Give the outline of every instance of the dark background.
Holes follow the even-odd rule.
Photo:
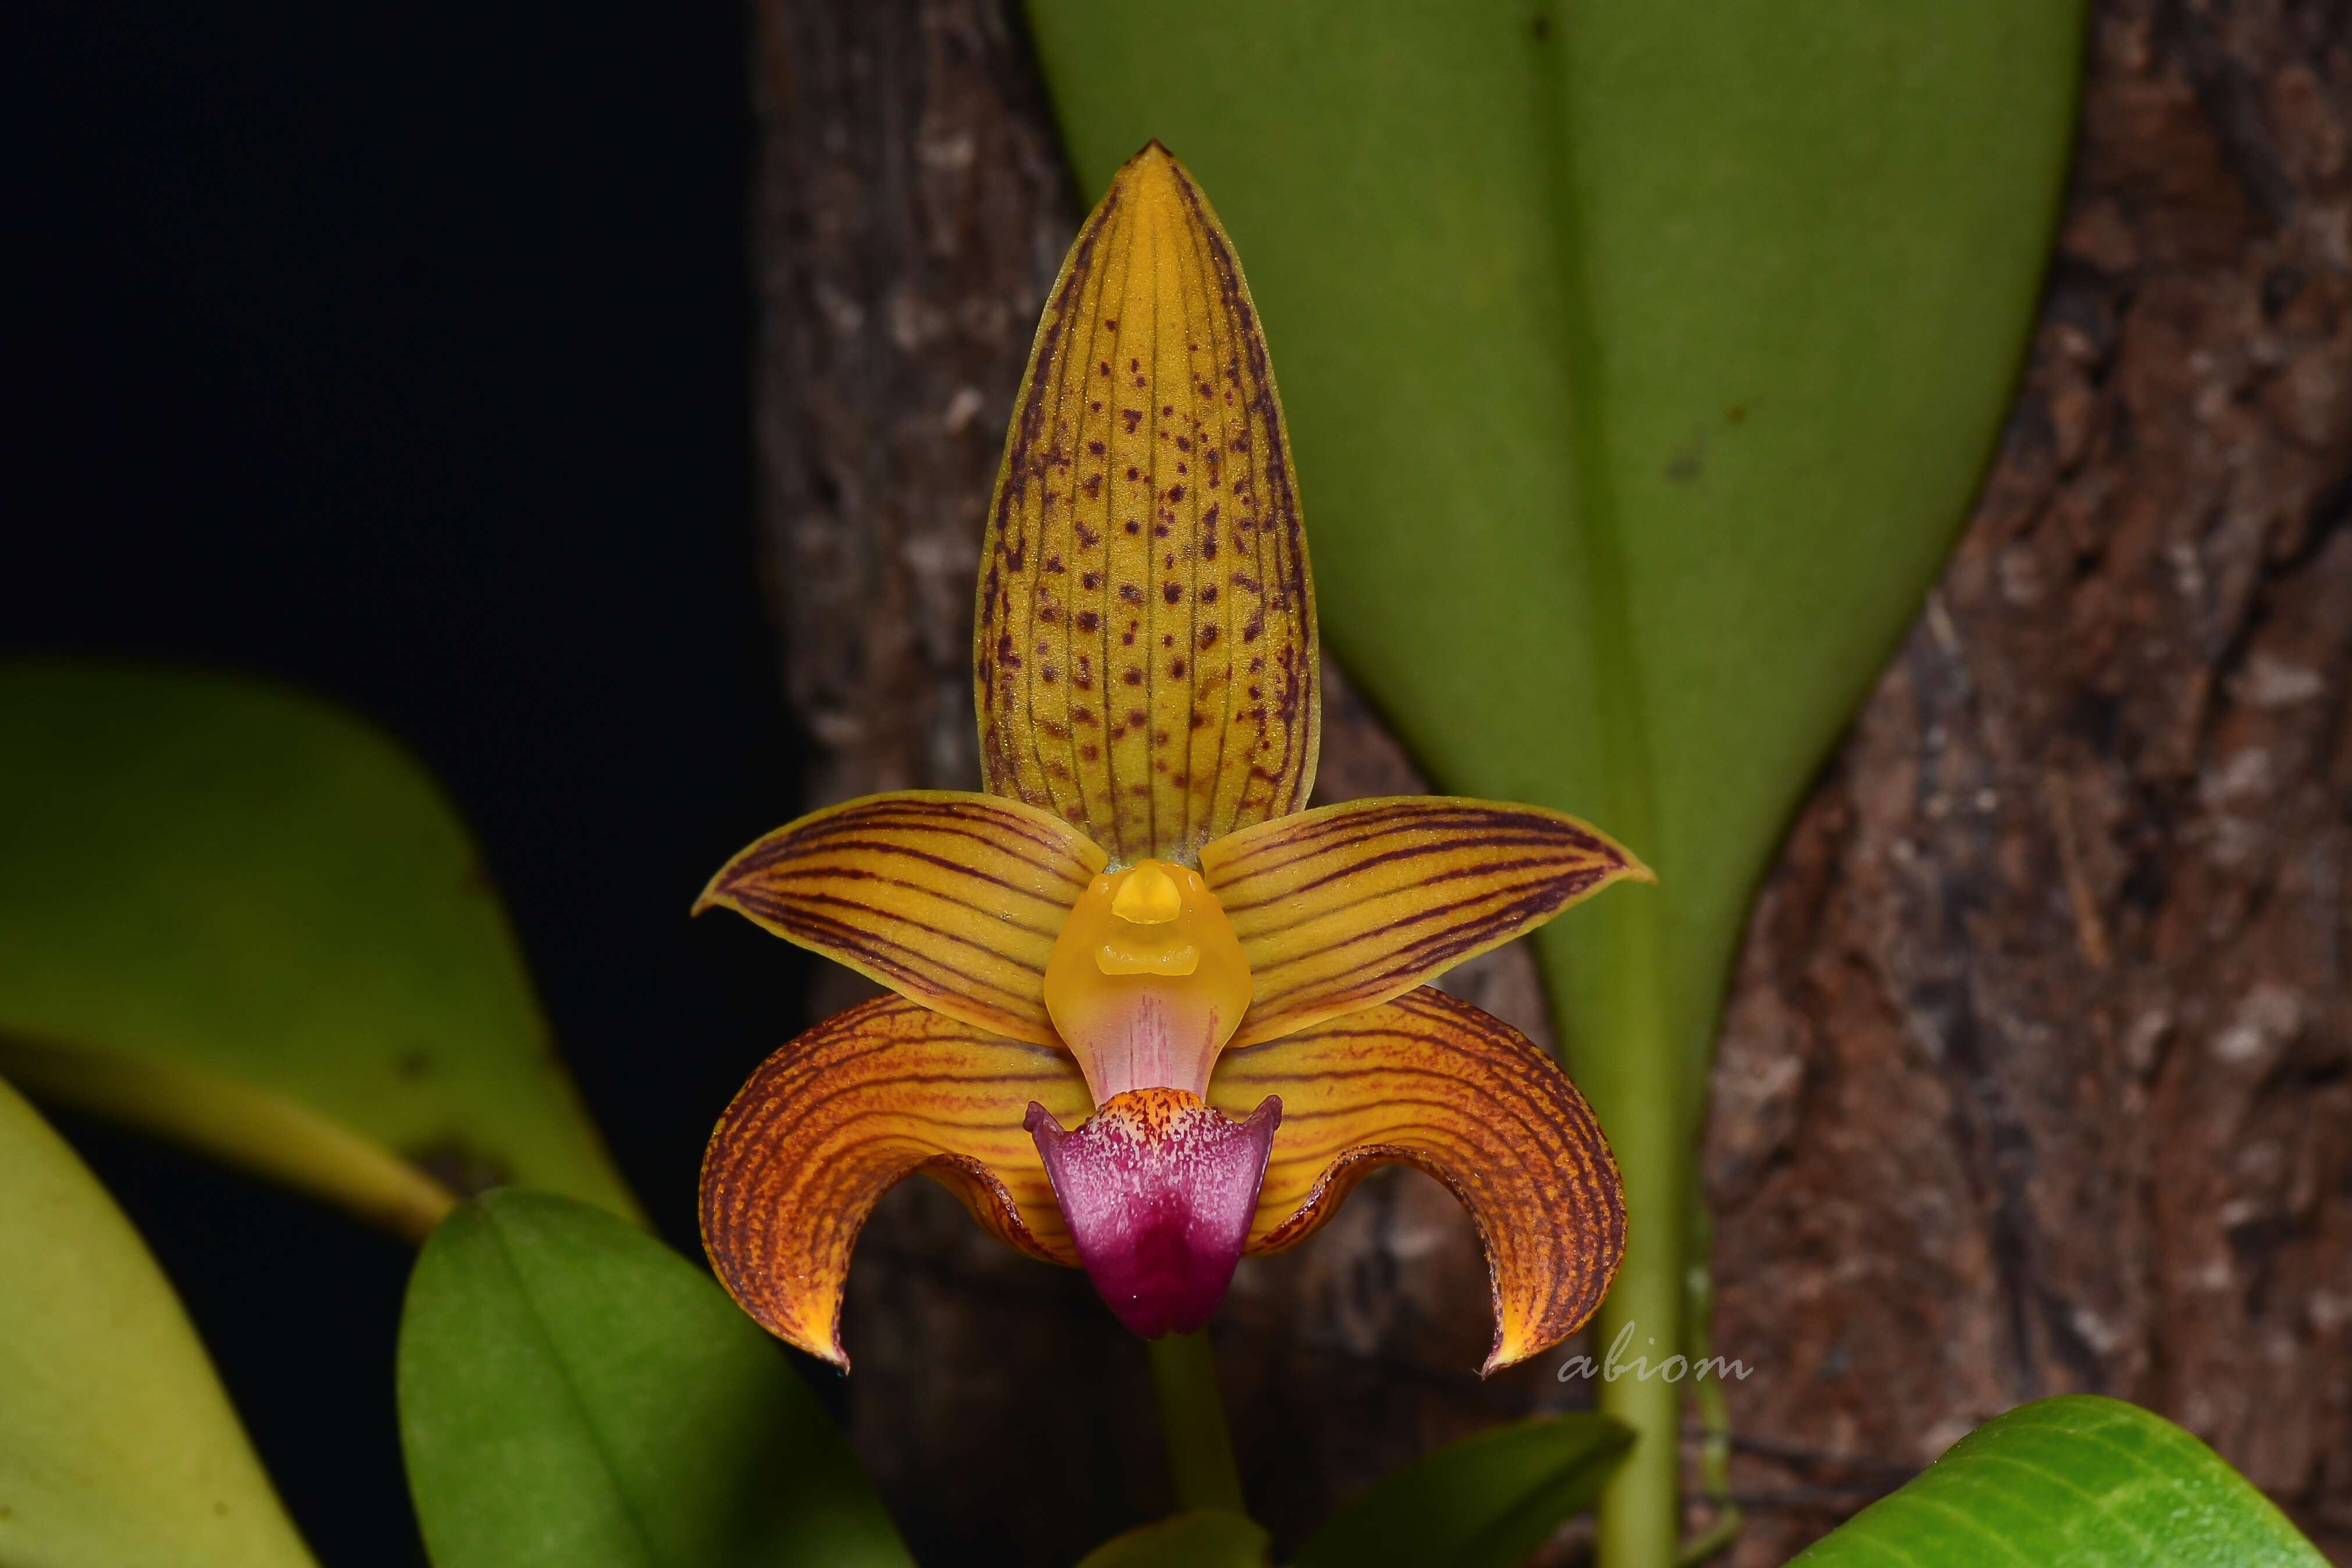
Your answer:
[[[673,1241],[691,1247],[693,1183],[703,1136],[750,1065],[792,1029],[803,973],[787,950],[741,922],[688,922],[687,904],[725,854],[792,814],[798,767],[759,599],[748,450],[747,126],[741,18],[735,9],[227,2],[202,7],[73,4],[13,7],[0,91],[16,128],[5,351],[13,391],[0,470],[0,648],[194,659],[297,682],[368,714],[423,755],[482,839],[568,1057],[624,1170]],[[151,1240],[185,1299],[289,1508],[323,1561],[343,1566],[420,1561],[399,1467],[390,1368],[409,1249],[320,1207],[78,1121],[66,1128]]]

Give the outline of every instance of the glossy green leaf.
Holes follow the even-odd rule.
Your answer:
[[[14,1568],[121,1568],[127,1564],[170,1564],[173,1568],[307,1568],[313,1563],[250,1448],[193,1328],[137,1233],[68,1145],[5,1083],[0,1083],[0,1563]]]
[[[1977,1428],[1906,1487],[1874,1504],[1794,1560],[1790,1568],[1977,1568],[1985,1564],[2031,1564],[2032,1568],[2323,1568],[2324,1559],[2261,1492],[2194,1436],[2159,1416],[2121,1401],[2068,1394],[2021,1406]]]
[[[1418,1568],[1439,1563],[1453,1568],[1517,1568],[1563,1522],[1591,1504],[1632,1441],[1631,1432],[1605,1416],[1580,1413],[1515,1423],[1454,1443],[1393,1472],[1338,1511],[1297,1552],[1294,1568]]]
[[[1103,1543],[1082,1559],[1077,1568],[1264,1568],[1269,1560],[1267,1531],[1245,1516],[1221,1509],[1204,1508],[1184,1512],[1122,1533]]]
[[[1080,0],[1029,0],[1038,48],[1087,195],[1150,136],[1183,159],[1223,218],[1259,307],[1291,434],[1327,639],[1446,791],[1555,806],[1592,821],[1653,866],[1662,886],[1619,889],[1554,923],[1538,939],[1571,1067],[1611,1134],[1629,1191],[1632,1244],[1601,1331],[1679,1343],[1690,1163],[1721,993],[1749,895],[1792,805],[1918,606],[1992,450],[2026,342],[2066,162],[2083,19],[2079,0],[1661,5],[1643,0],[1324,0],[1281,5],[1205,0],[1179,13]],[[1602,1556],[1612,1563],[1662,1563],[1673,1552],[1675,1389],[1628,1378],[1601,1394],[1645,1436],[1603,1500]]]
[[[0,1070],[31,1093],[111,1115],[313,1191],[419,1237],[454,1200],[450,1190],[499,1180],[541,1186],[635,1213],[554,1052],[512,935],[468,837],[432,780],[397,745],[341,710],[273,686],[215,675],[123,666],[17,661],[0,666]]]
[[[733,1306],[705,1271],[607,1213],[551,1194],[500,1191],[457,1209],[426,1243],[412,1279],[399,1339],[398,1389],[404,1455],[420,1521],[435,1568],[905,1568],[911,1563],[881,1504],[824,1410],[772,1340]]]

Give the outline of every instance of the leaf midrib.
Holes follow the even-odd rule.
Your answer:
[[[505,1269],[541,1338],[547,1346],[565,1394],[576,1412],[590,1446],[612,1486],[620,1511],[638,1547],[640,1560],[653,1568],[662,1568],[665,1559],[655,1548],[637,1500],[624,1481],[622,1470],[593,1415],[593,1408],[578,1382],[560,1339],[519,1263],[501,1223],[491,1214],[483,1215]]]
[[[1579,200],[1568,99],[1572,34],[1555,0],[1538,97],[1558,276],[1556,315],[1559,353],[1568,395],[1566,458],[1571,479],[1571,520],[1590,591],[1585,608],[1603,761],[1603,785],[1612,832],[1656,868],[1667,859],[1667,847],[1660,844],[1656,790],[1632,616],[1631,584],[1616,490],[1609,461],[1607,375],[1593,300],[1584,217]]]

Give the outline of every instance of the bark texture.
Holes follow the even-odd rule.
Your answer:
[[[1731,1394],[1737,1428],[1776,1447],[1916,1465],[1999,1408],[2051,1392],[2095,1389],[2155,1406],[2196,1431],[2292,1509],[2338,1562],[2352,1561],[2352,953],[2346,890],[2352,866],[2352,60],[2342,6],[2115,0],[2097,7],[2073,191],[2027,377],[1986,494],[1924,615],[1798,824],[1754,917],[1720,1056],[1706,1177],[1717,1219],[1720,1342],[1759,1369]],[[1780,1503],[1876,1480],[1869,1468],[1769,1456],[1744,1457],[1738,1485]],[[1773,1563],[1834,1515],[1767,1511],[1738,1561]]]
[[[1729,1388],[1749,1528],[1733,1560],[1775,1563],[1987,1415],[2040,1393],[2096,1388],[2179,1418],[2284,1501],[2338,1562],[2352,1563],[2352,30],[2342,6],[2274,0],[2106,0],[2096,7],[2074,184],[2029,370],[1996,469],[1941,584],[1799,819],[1756,910],[1727,1015],[1704,1168],[1717,1222],[1717,1348],[1753,1370]],[[982,512],[1034,319],[1078,215],[1015,14],[1000,0],[761,0],[754,5],[761,500],[788,690],[817,748],[810,805],[878,789],[976,784],[967,643]],[[1061,1563],[1168,1505],[1143,1358],[1075,1274],[1025,1262],[984,1239],[943,1193],[915,1182],[887,1199],[860,1249],[847,1312],[852,1436],[926,1561]],[[1589,1401],[1544,1363],[1480,1384],[1487,1303],[1475,1238],[1442,1188],[1402,1172],[1373,1180],[1315,1243],[1244,1268],[1215,1331],[1255,1507],[1286,1541],[1394,1463],[1500,1418]],[[1318,802],[1423,787],[1374,717],[1334,681]],[[1454,986],[1534,1033],[1543,1026],[1531,966],[1506,949]],[[845,973],[815,999],[828,1012],[858,994]]]

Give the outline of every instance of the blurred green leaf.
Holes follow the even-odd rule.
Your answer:
[[[171,1564],[174,1568],[309,1568],[313,1561],[279,1504],[173,1292],[135,1231],[68,1145],[5,1083],[0,1083],[0,1562],[15,1568],[121,1568],[127,1564]]]
[[[1297,1552],[1294,1568],[1421,1568],[1438,1563],[1452,1568],[1516,1568],[1564,1521],[1591,1505],[1632,1441],[1632,1433],[1607,1417],[1580,1413],[1517,1422],[1454,1443],[1395,1470],[1337,1512]]]
[[[263,683],[172,669],[43,661],[0,664],[0,1070],[29,1092],[113,1116],[326,1196],[420,1238],[462,1188],[509,1181],[569,1193],[633,1215],[636,1211],[556,1057],[508,924],[464,827],[417,763],[378,732],[330,705]]]
[[[1078,1568],[1264,1568],[1268,1561],[1267,1531],[1247,1517],[1221,1509],[1203,1507],[1128,1531],[1098,1546],[1081,1560]]]
[[[2083,20],[2079,0],[1662,5],[1641,0],[1334,0],[1278,5],[1209,0],[1181,14],[1081,0],[1029,0],[1040,56],[1087,195],[1150,136],[1184,159],[1223,216],[1260,309],[1291,432],[1328,640],[1444,789],[1571,810],[1619,838],[1657,870],[1659,889],[1623,888],[1556,921],[1538,941],[1570,1064],[1609,1131],[1628,1185],[1632,1246],[1602,1325],[1678,1347],[1692,1157],[1722,989],[1749,895],[1793,805],[1919,605],[1992,451],[2025,348],[2066,163]],[[1644,1436],[1603,1499],[1604,1560],[1661,1563],[1674,1552],[1676,1390],[1627,1378],[1601,1396]]]
[[[650,1237],[597,1209],[548,1194],[502,1191],[457,1209],[426,1243],[411,1281],[400,1337],[397,1391],[410,1486],[436,1568],[814,1568],[908,1567],[911,1559],[831,1419],[772,1340],[733,1306],[709,1276]]]
[[[2324,1568],[2324,1559],[2261,1492],[2190,1434],[2142,1408],[2104,1397],[2067,1394],[2021,1406],[1977,1428],[1906,1487],[1874,1504],[1792,1561],[1791,1568],[1968,1568],[1988,1563],[2020,1563],[2040,1568]]]

